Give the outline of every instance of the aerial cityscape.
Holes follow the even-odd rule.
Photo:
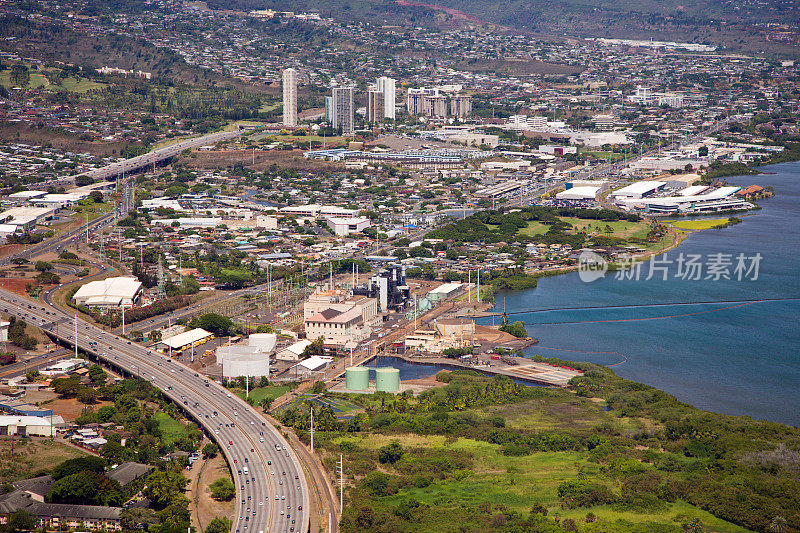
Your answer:
[[[525,2],[378,0],[0,0],[0,531],[215,533],[505,532],[672,533],[800,532],[800,225],[800,12],[794,2],[774,0]]]

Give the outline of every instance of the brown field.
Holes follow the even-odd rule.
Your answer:
[[[255,151],[255,165],[252,164],[253,158],[252,151],[242,150],[224,150],[226,151],[194,152],[188,157],[183,156],[175,158],[175,163],[181,163],[191,168],[202,169],[225,169],[240,163],[259,172],[267,170],[273,163],[282,168],[325,171],[341,170],[344,166],[335,163],[304,159],[302,150],[282,151]]]
[[[193,488],[197,488],[196,500],[193,493],[191,498],[196,505],[196,512],[192,513],[195,520],[199,520],[199,526],[204,529],[214,517],[223,516],[233,519],[234,501],[226,502],[214,500],[211,496],[209,485],[218,479],[223,478],[231,479],[230,473],[227,465],[220,454],[218,456],[206,462],[196,482],[189,485]]]
[[[42,145],[49,143],[55,148],[66,151],[81,153],[87,152],[97,156],[101,156],[117,154],[124,147],[136,143],[124,142],[96,142],[80,140],[78,136],[56,131],[51,131],[46,128],[34,129],[22,124],[4,125],[0,128],[0,140],[18,142],[35,145]]]
[[[47,438],[36,438],[29,440],[14,438],[0,438],[0,478],[4,481],[12,481],[29,477],[42,470],[50,470],[65,460],[86,455],[88,453],[58,441],[53,441]]]
[[[70,399],[56,399],[50,402],[46,403],[44,407],[53,410],[54,414],[62,416],[65,421],[71,421],[80,416],[83,411],[87,406],[78,402],[75,398]],[[108,401],[99,401],[91,406],[96,411],[105,405],[113,405],[113,403]]]

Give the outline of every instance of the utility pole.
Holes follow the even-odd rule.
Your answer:
[[[75,324],[74,322],[75,328],[75,339],[74,337],[75,345],[75,358],[78,358],[78,329],[77,314],[75,314]]]
[[[314,438],[313,415],[314,412],[313,407],[313,401],[310,407],[311,414],[310,412],[310,446],[311,452],[313,455],[314,451]]]
[[[340,514],[343,514],[343,491],[344,487],[343,466],[343,456],[344,455],[340,454],[339,468],[340,472],[340,482],[339,480],[340,488]]]
[[[415,293],[414,298],[414,331],[418,330],[417,329],[417,309],[418,311],[417,304],[417,296]]]
[[[471,303],[471,270],[468,270],[468,303]]]
[[[125,306],[126,305],[122,304],[122,335],[125,336]]]

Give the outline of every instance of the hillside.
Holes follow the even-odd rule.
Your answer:
[[[732,50],[796,55],[800,50],[800,33],[780,26],[795,27],[800,20],[800,12],[789,2],[758,2],[754,0],[714,0],[707,2],[696,0],[641,0],[623,3],[610,0],[545,0],[534,3],[523,0],[506,0],[499,2],[484,0],[337,0],[333,2],[318,0],[210,0],[206,3],[213,9],[234,9],[243,11],[267,8],[292,11],[313,11],[329,17],[368,20],[378,23],[437,26],[442,27],[475,23],[491,23],[514,29],[545,34],[579,37],[607,37],[641,39],[672,40],[721,45]]]

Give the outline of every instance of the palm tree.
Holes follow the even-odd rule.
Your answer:
[[[787,521],[784,517],[780,516],[775,516],[771,521],[768,530],[772,533],[784,533],[788,531]]]

